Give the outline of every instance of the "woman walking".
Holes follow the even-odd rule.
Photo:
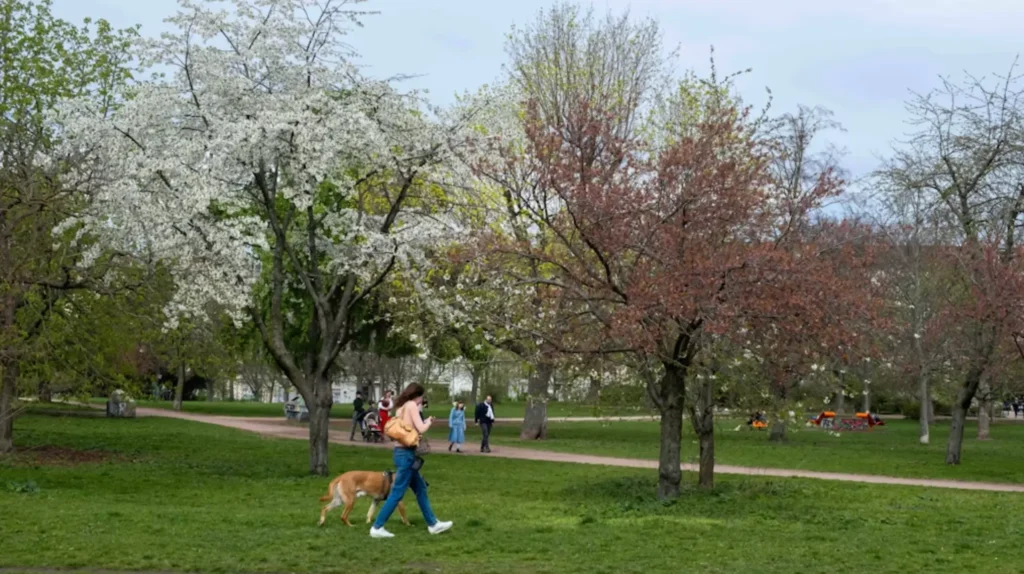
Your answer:
[[[411,487],[416,497],[430,534],[439,534],[446,531],[452,527],[452,522],[440,522],[433,513],[427,493],[427,486],[419,471],[415,447],[409,448],[396,443],[393,456],[396,471],[390,493],[371,528],[370,536],[374,538],[391,538],[395,535],[385,530],[384,525],[393,513],[402,499],[407,488]],[[403,421],[421,435],[428,431],[433,421],[433,416],[423,421],[418,408],[423,403],[424,387],[417,383],[412,383],[401,392],[395,401],[396,407],[395,418]]]
[[[379,401],[378,408],[378,413],[380,421],[380,427],[384,428],[391,416],[391,411],[394,407],[394,402],[392,398],[392,391],[390,389],[384,393],[384,397]]]
[[[456,453],[461,453],[461,446],[465,441],[465,431],[466,427],[464,407],[464,402],[458,401],[449,413],[449,445],[448,450],[450,451],[454,448]]]

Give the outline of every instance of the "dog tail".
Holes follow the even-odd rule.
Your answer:
[[[332,481],[329,486],[327,494],[321,497],[318,501],[324,502],[330,500],[334,498],[336,486],[336,481]]]

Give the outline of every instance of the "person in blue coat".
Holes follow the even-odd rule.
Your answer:
[[[450,451],[454,448],[455,452],[461,453],[461,446],[465,441],[465,434],[466,424],[465,420],[464,403],[460,401],[455,404],[449,414],[449,446],[448,450]]]

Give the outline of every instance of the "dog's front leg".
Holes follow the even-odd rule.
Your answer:
[[[377,508],[378,503],[376,499],[371,500],[371,505],[368,512],[366,521],[368,524],[371,523],[373,515]]]
[[[407,526],[411,525],[407,517],[405,508],[404,501],[400,501],[398,504],[398,508],[402,521]]]

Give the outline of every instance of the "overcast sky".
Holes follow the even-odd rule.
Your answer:
[[[1006,72],[1023,45],[1020,31],[1024,16],[1024,0],[599,0],[593,3],[598,11],[630,9],[634,15],[655,17],[662,27],[668,45],[681,47],[680,67],[706,72],[709,46],[714,45],[720,72],[754,68],[740,83],[746,99],[761,103],[766,86],[775,94],[775,112],[789,111],[798,104],[821,105],[832,109],[848,131],[831,138],[849,151],[845,164],[856,176],[870,171],[896,138],[906,131],[903,103],[911,90],[926,91],[937,85],[939,74],[960,78],[965,70],[980,76]],[[553,3],[545,0],[372,0],[362,6],[381,13],[367,18],[365,28],[352,33],[351,44],[360,51],[367,74],[379,77],[407,74],[420,74],[408,84],[429,90],[434,103],[450,103],[454,93],[473,89],[498,77],[504,58],[503,41],[512,24],[532,22],[538,10]],[[162,20],[176,10],[176,0],[53,0],[57,16],[76,21],[88,16],[107,19],[118,27],[141,24],[144,35],[167,30]]]

